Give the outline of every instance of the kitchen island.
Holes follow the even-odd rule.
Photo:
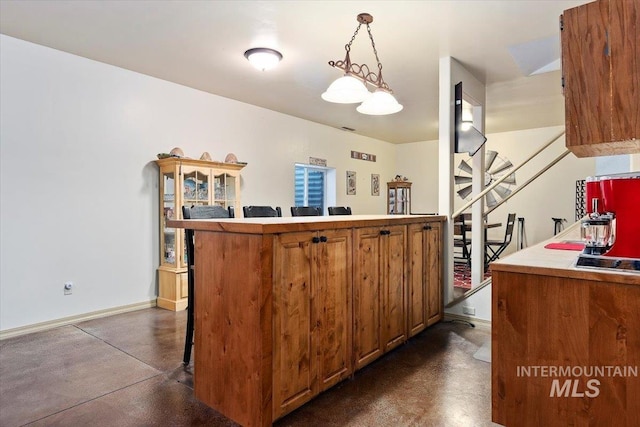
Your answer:
[[[492,264],[492,421],[507,426],[637,426],[640,419],[640,279],[640,274],[578,268],[574,266],[579,251],[544,248],[550,242],[573,242],[579,239],[578,223],[553,239],[515,253]]]
[[[195,317],[194,396],[224,415],[245,426],[265,426],[305,403],[442,318],[443,314],[442,285],[442,216],[394,215],[354,215],[325,217],[248,218],[168,221],[168,226],[195,229]]]

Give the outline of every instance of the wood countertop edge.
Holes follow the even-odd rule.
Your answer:
[[[338,216],[332,217],[325,216],[321,217],[291,217],[269,218],[253,218],[249,219],[241,218],[197,220],[167,220],[167,227],[186,228],[202,231],[223,232],[249,234],[273,234],[289,232],[317,231],[328,229],[337,229],[404,225],[417,223],[434,222],[444,222],[447,217],[438,215],[416,215],[398,216],[392,215],[368,216],[364,215],[360,217],[354,215],[347,218]]]
[[[578,269],[574,267],[568,268],[561,268],[505,264],[498,265],[492,264],[492,272],[497,272],[518,273],[551,277],[558,277],[600,282],[609,282],[630,285],[640,286],[640,275],[632,273],[620,272],[609,272],[592,269]]]

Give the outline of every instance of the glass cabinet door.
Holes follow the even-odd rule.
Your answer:
[[[201,205],[209,205],[209,171],[197,169],[195,170],[184,173],[183,188],[183,204],[186,206]]]
[[[215,188],[213,204],[219,205],[226,208],[235,205],[236,195],[236,183],[237,177],[226,173],[214,175],[214,184]]]
[[[406,189],[402,188],[398,188],[397,191],[397,209],[396,213],[400,214],[404,214],[405,212],[406,200]]]
[[[393,214],[396,213],[396,189],[394,188],[389,188],[388,190],[389,194],[388,198],[389,210],[389,214]]]
[[[162,257],[161,255],[162,265],[176,265],[176,229],[167,227],[165,221],[176,218],[175,189],[175,175],[172,170],[171,172],[163,172],[162,177],[163,213],[161,219],[161,227],[163,231],[161,234],[161,245]]]

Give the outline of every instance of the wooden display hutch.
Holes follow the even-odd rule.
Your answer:
[[[175,311],[187,308],[188,285],[187,280],[187,262],[183,229],[166,227],[166,221],[172,219],[182,219],[182,205],[219,205],[227,208],[232,205],[237,213],[240,208],[240,171],[245,164],[227,163],[172,157],[155,161],[159,165],[160,219],[160,265],[158,269],[159,288],[157,302],[158,307]]]
[[[403,181],[393,181],[387,183],[387,213],[392,214],[409,215],[411,212],[411,182]]]

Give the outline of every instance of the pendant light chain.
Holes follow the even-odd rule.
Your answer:
[[[369,24],[367,24],[367,29],[372,46],[375,56],[377,62],[378,68],[381,73],[382,70],[382,65],[379,59],[376,47]]]
[[[350,50],[350,48],[355,39],[362,24],[360,23],[356,29],[349,43],[346,45],[345,46],[346,51],[349,52]],[[369,26],[367,23],[367,28],[369,28]],[[370,30],[369,31],[370,33]]]

